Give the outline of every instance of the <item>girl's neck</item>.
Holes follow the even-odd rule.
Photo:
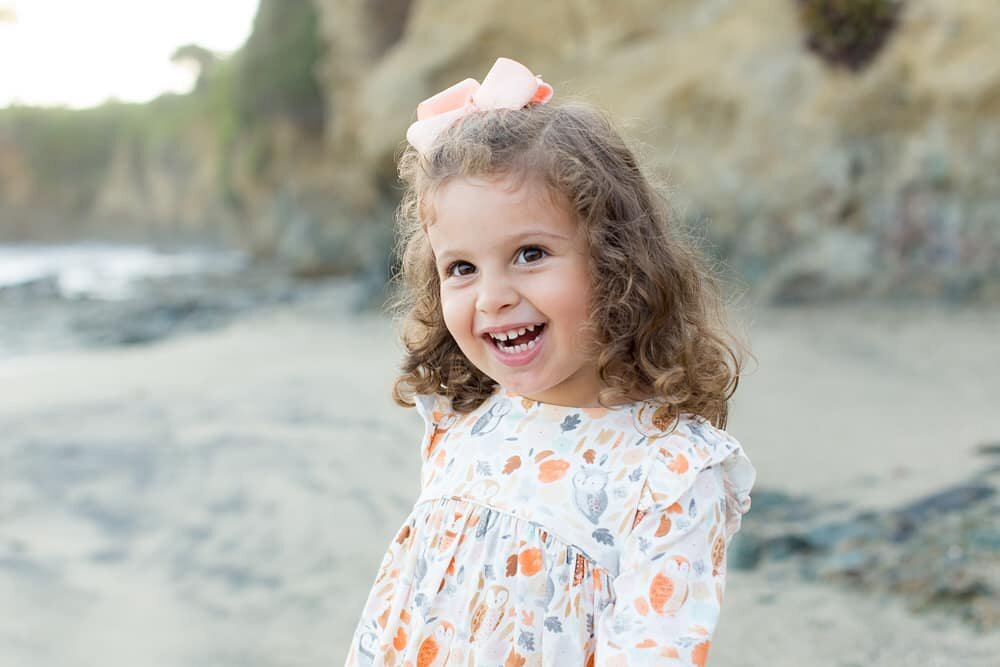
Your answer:
[[[579,401],[569,400],[547,400],[542,397],[535,397],[524,394],[498,383],[497,391],[524,399],[532,401],[539,404],[556,408],[575,409],[606,409],[607,406],[601,405],[597,399],[596,393],[591,397]],[[634,397],[628,399],[628,404],[644,402],[649,399]]]

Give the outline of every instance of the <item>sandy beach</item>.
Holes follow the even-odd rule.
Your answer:
[[[418,493],[420,419],[388,398],[399,351],[391,321],[381,315],[352,315],[353,285],[333,285],[298,303],[266,309],[214,330],[183,335],[149,345],[30,354],[0,361],[0,618],[0,664],[16,667],[174,665],[306,666],[340,664],[383,551]],[[728,429],[744,446],[758,470],[758,486],[858,510],[891,508],[970,477],[987,464],[976,448],[1000,442],[1000,413],[995,392],[1000,373],[1000,312],[938,307],[852,305],[787,309],[756,307],[745,317],[757,363],[752,363],[737,392]],[[764,665],[991,665],[1000,650],[1000,636],[982,633],[944,612],[910,613],[899,599],[802,580],[785,567],[765,563],[752,570],[732,570],[710,662],[714,667]]]

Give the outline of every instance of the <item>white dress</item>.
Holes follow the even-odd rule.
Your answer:
[[[725,583],[727,548],[749,506],[755,471],[736,439],[702,419],[688,414],[667,425],[654,418],[655,406],[641,401],[618,408],[578,408],[538,403],[499,387],[478,409],[464,415],[452,411],[444,396],[418,395],[417,408],[427,424],[422,441],[422,492],[385,554],[353,639],[345,665],[434,666],[569,666],[704,665],[721,610]]]

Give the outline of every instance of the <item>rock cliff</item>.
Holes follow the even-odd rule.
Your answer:
[[[918,296],[1000,296],[1000,46],[1000,5],[990,0],[911,0],[903,5],[896,27],[872,62],[857,71],[828,64],[806,48],[805,25],[792,0],[709,0],[537,3],[526,0],[485,0],[475,3],[417,0],[410,4],[396,42],[387,49],[373,45],[380,18],[368,3],[317,0],[332,60],[347,51],[354,76],[345,86],[343,71],[327,74],[330,115],[343,121],[331,143],[357,151],[365,182],[390,183],[394,155],[419,100],[467,76],[481,78],[498,55],[518,58],[555,85],[557,96],[580,96],[608,109],[621,124],[656,178],[666,183],[681,221],[700,230],[719,254],[752,283],[761,283],[773,298],[785,301],[871,293]]]
[[[657,182],[664,184],[679,221],[705,240],[709,253],[725,259],[740,280],[759,287],[772,299],[783,302],[863,295],[883,295],[1000,301],[1000,41],[1000,5],[993,0],[905,0],[884,39],[850,67],[818,56],[824,41],[802,9],[824,0],[637,0],[627,3],[593,0],[540,3],[523,0],[481,0],[459,3],[437,0],[311,0],[324,53],[314,72],[322,92],[323,123],[308,125],[279,115],[220,143],[221,128],[194,124],[177,140],[147,151],[120,141],[107,158],[92,196],[69,187],[56,198],[41,190],[16,136],[0,134],[0,227],[5,237],[47,226],[57,232],[72,207],[95,228],[116,229],[128,224],[145,231],[205,233],[284,260],[306,273],[381,271],[390,245],[392,209],[399,195],[393,163],[418,101],[469,75],[481,79],[497,56],[515,57],[545,77],[560,98],[581,97],[610,110]],[[279,11],[283,4],[263,0],[262,10]]]

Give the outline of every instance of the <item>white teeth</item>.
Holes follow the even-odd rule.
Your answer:
[[[489,334],[494,338],[501,341],[505,341],[516,337],[522,335],[527,331],[533,331],[536,327],[542,325],[528,325],[527,327],[511,330],[506,332],[494,333]]]
[[[525,344],[520,344],[512,346],[500,345],[495,346],[502,352],[508,354],[515,354],[532,349],[536,346],[538,339],[534,339]]]

